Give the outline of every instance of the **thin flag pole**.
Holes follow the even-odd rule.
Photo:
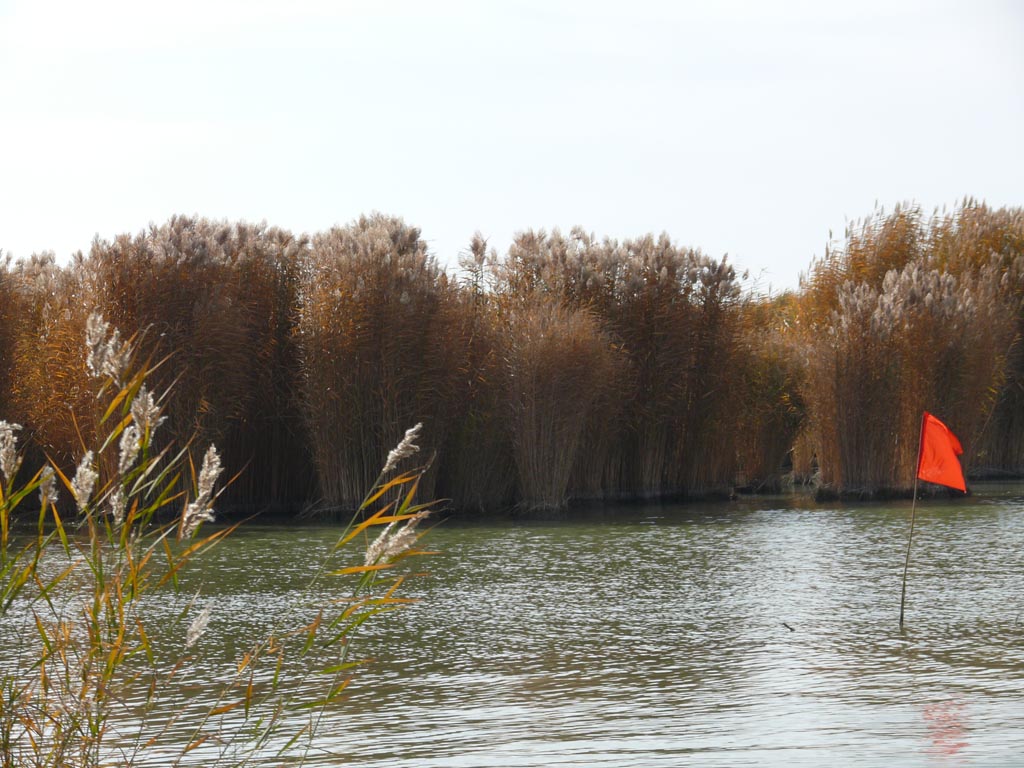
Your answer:
[[[927,414],[922,415],[922,424],[919,436],[919,443],[917,463],[915,467],[914,487],[913,494],[911,524],[905,560],[905,564],[902,582],[899,624],[901,631],[904,625],[904,616],[907,576],[908,572],[912,540],[914,531],[916,515],[916,503],[918,487],[918,477],[921,459],[921,452],[923,444],[923,437]]]

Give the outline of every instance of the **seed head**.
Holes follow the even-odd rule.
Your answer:
[[[121,484],[117,483],[109,498],[109,513],[114,523],[115,527],[119,527],[124,523],[127,504],[127,499],[123,488]]]
[[[201,637],[204,633],[208,625],[211,614],[211,608],[207,605],[191,623],[188,629],[187,634],[185,648],[187,649],[193,646]]]
[[[160,416],[161,411],[148,388],[142,385],[131,405],[131,413],[135,423],[142,434],[148,434],[151,438],[157,427],[164,422],[165,418]]]
[[[135,461],[141,447],[141,436],[139,427],[134,424],[130,424],[123,430],[119,446],[119,461],[118,470],[120,475],[125,475],[131,468]]]
[[[54,469],[49,465],[45,465],[41,472],[39,486],[40,504],[44,507],[48,505],[56,505],[58,498],[55,481],[55,474]]]
[[[190,538],[201,522],[210,522],[214,520],[212,505],[214,498],[214,486],[222,471],[220,459],[215,446],[211,445],[204,457],[198,481],[198,491],[196,499],[187,506],[182,516],[181,538]]]
[[[110,330],[110,324],[103,319],[101,315],[94,313],[89,316],[86,327],[87,367],[90,373],[97,378],[108,376],[120,384],[128,364],[131,353],[130,345],[121,341],[118,329]]]
[[[389,562],[410,548],[419,539],[416,529],[422,519],[428,516],[430,512],[419,512],[412,517],[400,528],[395,531],[395,523],[390,523],[377,538],[367,549],[365,557],[365,565],[371,565]]]
[[[92,467],[94,456],[92,451],[87,451],[78,465],[75,476],[71,484],[71,489],[80,513],[84,513],[87,507],[99,474]]]
[[[13,482],[14,477],[20,467],[21,459],[17,451],[17,439],[13,432],[22,429],[21,425],[0,420],[0,471],[8,483]]]
[[[418,423],[413,427],[406,431],[405,435],[398,445],[394,449],[389,452],[386,463],[382,471],[384,473],[389,472],[395,468],[399,462],[419,451],[419,447],[412,442],[417,439],[422,428],[422,423]]]

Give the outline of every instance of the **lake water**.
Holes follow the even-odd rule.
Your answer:
[[[430,576],[409,581],[406,594],[422,598],[416,606],[380,619],[359,639],[358,651],[377,660],[358,673],[347,700],[320,727],[322,753],[313,752],[311,764],[385,767],[592,766],[1024,766],[1024,499],[1021,486],[990,486],[968,499],[919,504],[908,586],[906,629],[898,629],[900,587],[911,503],[818,506],[793,498],[756,499],[704,506],[637,506],[573,512],[556,521],[444,522],[431,532],[427,542],[442,553],[423,562]],[[208,632],[199,645],[201,663],[214,670],[231,659],[302,583],[339,534],[331,525],[295,528],[248,526],[205,559],[205,601],[214,608]]]

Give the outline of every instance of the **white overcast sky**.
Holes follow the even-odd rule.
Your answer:
[[[62,259],[100,238],[136,231],[177,213],[267,222],[297,231],[316,232],[378,209],[418,226],[440,260],[452,264],[477,229],[502,252],[518,229],[582,226],[600,236],[625,237],[666,230],[676,241],[731,260],[776,288],[795,287],[799,274],[851,220],[908,199],[930,209],[971,195],[995,206],[1024,205],[1024,3],[1013,0],[805,2],[400,1],[256,0],[0,0],[0,249],[20,257],[51,249]]]

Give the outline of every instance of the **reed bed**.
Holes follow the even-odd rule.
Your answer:
[[[608,373],[615,394],[607,400],[599,422],[590,426],[586,453],[580,455],[574,485],[589,495],[599,486],[606,498],[700,494],[731,487],[736,466],[733,448],[735,403],[730,404],[728,382],[737,350],[737,324],[740,289],[734,270],[724,261],[718,262],[693,249],[679,248],[665,235],[624,241],[598,240],[577,228],[568,235],[526,231],[515,240],[506,260],[498,265],[498,292],[513,297],[540,295],[559,302],[565,307],[591,312],[610,341],[618,362]],[[594,474],[601,465],[599,484]]]
[[[20,305],[20,294],[14,284],[15,278],[11,271],[11,258],[0,251],[0,413],[11,413],[12,404],[10,402],[16,340],[19,336],[18,324],[22,321],[22,313]]]
[[[793,332],[795,296],[788,293],[781,296],[755,298],[745,303],[741,317],[741,348],[737,363],[742,373],[742,407],[739,412],[737,431],[741,437],[736,447],[739,470],[738,485],[750,492],[777,492],[800,471],[798,459],[792,455],[806,416],[804,397],[806,373],[801,355],[794,345]]]
[[[464,366],[456,383],[456,399],[450,412],[446,443],[440,453],[437,495],[455,500],[461,509],[482,512],[512,508],[516,502],[516,472],[507,393],[505,346],[507,337],[498,300],[492,289],[491,273],[498,256],[487,248],[486,242],[478,233],[460,260],[464,278],[456,295],[457,308],[447,330],[449,341],[465,349]]]
[[[428,253],[419,231],[398,219],[376,214],[314,237],[302,278],[298,329],[300,334],[303,408],[324,503],[330,508],[354,508],[373,479],[387,449],[408,423],[422,420],[432,438],[424,448],[432,453],[445,442],[446,415],[453,406],[465,350],[446,341],[453,313],[458,307],[454,286]],[[437,474],[433,472],[425,479],[428,494]]]
[[[924,220],[916,209],[900,208],[887,217],[883,212],[848,234],[848,247],[817,267],[805,298],[804,336],[808,357],[807,396],[810,426],[824,484],[841,493],[872,494],[910,489],[913,479],[921,411],[929,410],[941,415],[969,449],[966,459],[971,466],[1003,382],[1007,356],[1014,340],[1020,301],[1013,286],[1019,283],[1019,262],[990,254],[987,261],[964,264],[964,249],[949,248],[951,219]],[[955,272],[947,269],[954,256],[964,266]]]
[[[571,474],[576,463],[585,426],[600,415],[593,410],[610,380],[615,361],[611,345],[591,316],[583,310],[571,310],[551,301],[540,301],[509,309],[506,329],[507,339],[504,352],[509,419],[517,475],[519,504],[531,508],[559,508],[565,505]]]
[[[173,358],[173,364],[157,370],[157,388],[170,390],[168,435],[180,441],[193,434],[223,446],[225,462],[236,471],[245,466],[259,465],[260,471],[245,473],[226,501],[246,506],[287,505],[312,494],[308,443],[298,403],[298,352],[294,331],[300,270],[307,241],[266,225],[231,224],[177,216],[164,225],[109,241],[97,240],[82,265],[87,304],[119,326],[141,331],[143,348],[151,359]]]
[[[80,271],[81,257],[75,256],[69,269],[60,268],[53,254],[45,253],[15,263],[7,281],[13,293],[11,309],[15,321],[5,329],[13,339],[13,356],[10,361],[7,397],[10,418],[24,425],[27,450],[35,463],[41,463],[44,452],[66,470],[80,450],[84,435],[90,437],[96,434],[94,397],[97,389],[88,375],[82,344],[88,313]]]
[[[423,490],[450,497],[456,507],[479,510],[562,505],[566,500],[687,497],[781,487],[784,470],[842,493],[873,494],[907,487],[921,409],[943,416],[964,441],[969,468],[1024,473],[1024,311],[1024,212],[965,200],[951,211],[926,216],[913,204],[880,211],[849,226],[843,242],[813,264],[799,291],[774,299],[753,293],[729,265],[661,235],[602,240],[585,231],[523,230],[503,255],[474,237],[456,277],[440,269],[417,228],[379,213],[307,238],[262,225],[179,217],[139,233],[97,241],[62,267],[48,253],[0,265],[0,403],[23,425],[26,450],[69,471],[82,446],[97,435],[96,392],[78,342],[95,310],[135,338],[169,418],[160,439],[217,441],[228,473],[241,473],[221,504],[255,510],[353,509],[392,444],[410,423],[424,422],[432,461]]]

